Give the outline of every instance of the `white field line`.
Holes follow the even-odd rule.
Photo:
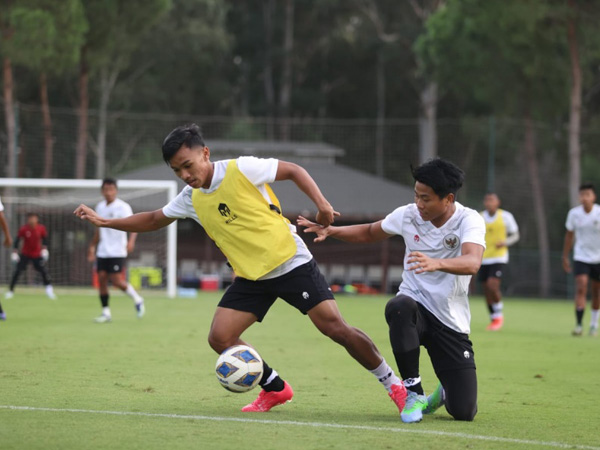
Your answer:
[[[479,435],[457,432],[450,432],[420,429],[413,426],[403,428],[370,426],[316,422],[243,418],[196,415],[189,415],[119,411],[112,411],[77,409],[37,407],[6,405],[0,405],[0,409],[19,411],[95,414],[121,416],[130,416],[154,418],[182,419],[189,420],[221,422],[230,422],[286,426],[366,431],[390,433],[403,433],[439,436],[463,439],[524,445],[571,449],[594,450],[600,450],[600,447],[581,445],[576,445],[559,442],[522,439],[494,436]]]

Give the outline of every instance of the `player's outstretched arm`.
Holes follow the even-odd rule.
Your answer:
[[[380,241],[392,237],[381,228],[381,221],[372,223],[355,225],[338,227],[334,226],[329,226],[325,227],[317,223],[312,222],[300,215],[297,220],[297,224],[306,228],[303,232],[318,234],[313,242],[321,242],[330,237],[347,242],[356,243],[367,243]]]
[[[570,253],[573,246],[574,240],[574,232],[567,230],[565,233],[563,249],[562,260],[562,265],[565,272],[571,273],[571,266],[569,258]]]
[[[92,208],[82,204],[73,213],[82,220],[86,220],[98,227],[111,228],[128,232],[145,232],[154,231],[167,226],[176,220],[176,219],[166,217],[161,209],[155,211],[138,213],[124,218],[110,219],[101,218]]]
[[[428,272],[440,271],[457,275],[475,275],[480,268],[484,249],[483,245],[467,242],[462,245],[462,255],[454,258],[442,259],[432,258],[420,252],[411,252],[408,256],[407,262],[408,270],[414,271],[417,274]]]
[[[0,229],[1,227],[4,234],[4,246],[8,248],[12,245],[12,238],[10,234],[9,227],[3,212],[0,211]]]
[[[276,181],[287,180],[291,180],[314,202],[318,210],[316,218],[317,222],[325,226],[327,226],[334,222],[336,216],[341,214],[334,210],[332,206],[326,199],[313,179],[304,168],[296,164],[284,161],[279,161],[276,177]]]

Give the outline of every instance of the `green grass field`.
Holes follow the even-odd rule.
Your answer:
[[[258,393],[231,394],[219,386],[213,374],[216,359],[205,340],[219,294],[203,295],[199,298],[170,300],[148,295],[146,318],[137,321],[130,299],[117,294],[112,297],[113,324],[93,324],[92,320],[99,312],[98,300],[92,291],[77,293],[59,292],[59,301],[46,300],[42,291],[19,291],[13,300],[2,300],[9,321],[0,323],[0,449],[167,449],[200,448],[321,449],[528,448],[600,448],[600,432],[595,427],[600,409],[600,339],[570,337],[573,318],[571,302],[506,300],[506,328],[498,334],[485,333],[486,311],[480,298],[472,299],[473,320],[472,329],[479,375],[479,413],[473,423],[455,422],[442,410],[418,424],[404,425],[383,388],[339,347],[319,334],[306,318],[279,300],[264,321],[250,329],[245,336],[296,390],[294,401],[269,413],[248,415],[238,411]],[[383,314],[386,297],[339,297],[339,305],[348,322],[363,329],[372,337],[390,364],[394,365]],[[428,357],[422,352],[422,376],[428,392],[437,386]]]

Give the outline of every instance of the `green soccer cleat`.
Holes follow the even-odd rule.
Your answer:
[[[425,414],[432,414],[439,408],[444,405],[445,401],[445,391],[440,383],[436,389],[432,394],[428,396],[427,401],[428,405],[423,412]]]
[[[401,418],[404,423],[413,423],[420,422],[423,416],[423,412],[427,407],[427,397],[424,395],[418,394],[409,390],[408,389],[408,394],[404,408],[401,413]]]

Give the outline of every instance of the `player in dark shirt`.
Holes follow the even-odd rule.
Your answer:
[[[31,261],[35,269],[41,274],[46,290],[47,296],[52,300],[56,299],[45,265],[48,259],[49,255],[47,248],[47,232],[45,226],[39,223],[39,216],[35,213],[29,213],[27,216],[27,223],[20,228],[15,240],[12,258],[17,264],[12,278],[9,290],[4,297],[8,299],[14,297],[14,288],[21,273],[26,269]],[[19,244],[22,238],[23,244],[19,255]]]

